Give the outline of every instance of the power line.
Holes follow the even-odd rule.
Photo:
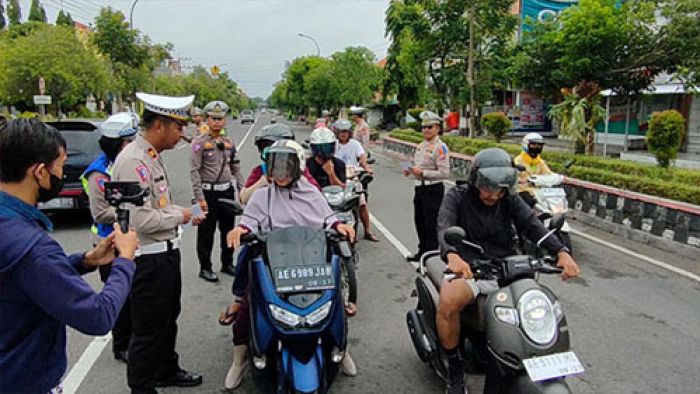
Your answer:
[[[90,23],[95,17],[84,12],[71,9],[64,7],[63,10],[65,12],[69,12],[74,19],[81,19]],[[60,7],[53,4],[46,3],[44,4],[47,8],[52,9],[58,13],[61,9]]]

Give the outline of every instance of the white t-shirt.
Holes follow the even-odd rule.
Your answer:
[[[339,140],[337,143],[335,156],[344,161],[347,165],[351,165],[355,167],[360,167],[358,157],[366,153],[365,151],[360,143],[356,140],[351,138],[346,144],[341,144]]]

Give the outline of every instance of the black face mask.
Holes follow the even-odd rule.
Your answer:
[[[531,147],[529,148],[528,149],[528,155],[529,155],[533,158],[535,158],[542,153],[543,148],[541,147]]]
[[[58,196],[64,185],[64,178],[60,178],[53,174],[50,174],[50,189],[44,189],[40,184],[39,189],[39,195],[37,201],[40,202],[47,202]]]

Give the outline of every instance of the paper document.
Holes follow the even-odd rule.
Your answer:
[[[403,162],[400,162],[400,167],[401,165],[402,169],[407,170],[413,167],[413,165],[409,162],[405,161],[401,161]]]
[[[192,216],[189,222],[183,225],[184,228],[187,228],[193,225],[193,220],[197,218],[202,218],[206,217],[206,213],[202,210],[200,205],[198,203],[194,203],[190,208],[192,215]]]

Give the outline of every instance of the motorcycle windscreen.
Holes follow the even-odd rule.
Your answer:
[[[328,247],[324,230],[304,227],[291,227],[273,231],[268,235],[266,245],[267,258],[277,293],[284,293],[307,292],[331,289],[335,287],[335,277],[333,267],[329,261]]]

